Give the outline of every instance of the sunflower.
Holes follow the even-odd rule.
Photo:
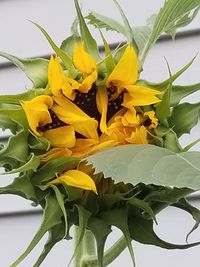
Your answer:
[[[138,61],[134,50],[132,46],[128,45],[120,59],[110,74],[98,86],[98,65],[89,53],[84,49],[84,43],[74,45],[73,63],[78,72],[76,79],[69,76],[62,66],[57,56],[52,56],[49,62],[48,75],[50,94],[46,95],[38,96],[28,101],[20,101],[25,112],[31,131],[37,136],[44,136],[51,142],[51,149],[41,156],[42,160],[46,161],[56,157],[67,156],[83,157],[105,148],[129,143],[134,144],[148,144],[148,132],[153,130],[157,126],[158,122],[152,105],[161,101],[157,96],[160,92],[137,84],[138,76]],[[64,181],[73,186],[96,191],[90,177],[86,178],[85,174],[78,170],[73,170],[62,175],[54,180],[54,183]],[[76,174],[86,180],[86,184],[82,185],[79,178],[75,183],[74,178]],[[143,112],[143,106],[148,106],[149,111]]]

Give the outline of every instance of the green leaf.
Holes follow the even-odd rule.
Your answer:
[[[184,86],[180,86],[178,85],[172,86],[172,88],[170,104],[172,107],[178,105],[180,101],[186,97],[187,96],[195,92],[200,90],[200,83],[198,83],[196,84]]]
[[[95,12],[90,12],[88,16],[86,16],[86,18],[89,22],[88,23],[99,29],[106,29],[108,31],[115,31],[120,33],[126,36],[126,32],[125,28],[122,24],[115,20],[109,17],[99,14]]]
[[[156,246],[167,249],[186,249],[200,244],[200,242],[189,244],[180,245],[176,244],[172,244],[161,239],[157,236],[153,229],[153,220],[147,220],[140,216],[139,216],[134,215],[130,220],[129,218],[129,233],[130,231],[131,238],[143,244],[147,244]]]
[[[198,123],[199,111],[200,107],[200,103],[193,104],[187,103],[183,103],[173,108],[172,114],[171,115],[168,121],[169,121],[169,126],[173,128],[173,129],[179,138],[183,133],[190,133],[190,130]]]
[[[44,261],[46,257],[54,246],[54,245],[60,241],[64,238],[65,230],[63,226],[63,224],[59,224],[57,225],[56,225],[49,230],[48,233],[49,234],[48,239],[46,243],[42,252],[37,261],[33,266],[33,267],[37,267],[41,266],[42,262]]]
[[[26,199],[31,200],[35,202],[37,202],[37,198],[35,193],[34,188],[30,181],[30,175],[27,173],[24,174],[14,179],[14,181],[10,184],[4,187],[0,188],[0,194],[11,194],[20,196]]]
[[[160,10],[160,11],[155,20],[151,35],[150,36],[148,42],[147,42],[141,55],[141,58],[142,66],[146,56],[150,49],[160,36],[161,34],[165,32],[171,34],[173,38],[175,35],[176,30],[180,27],[188,25],[194,18],[198,11],[200,6],[200,1],[198,0],[167,0],[169,1],[165,1],[164,5]]]
[[[131,257],[133,265],[134,267],[135,265],[135,260],[133,248],[132,248],[130,235],[128,227],[127,214],[127,210],[124,208],[120,208],[122,209],[115,209],[107,211],[101,213],[100,216],[104,222],[105,221],[108,225],[112,226],[113,225],[120,229],[124,235],[125,239],[126,237],[127,246],[129,250]]]
[[[30,243],[27,248],[24,252],[10,267],[15,267],[19,264],[25,259],[38,243],[45,234],[48,231],[56,225],[60,223],[61,223],[62,212],[59,205],[57,201],[53,195],[48,195],[46,198],[46,204],[43,216],[43,220],[41,225],[38,231],[33,239]]]
[[[97,251],[98,259],[100,267],[103,267],[104,251],[105,243],[109,234],[112,232],[111,227],[102,220],[98,218],[92,217],[91,217],[88,222],[88,227],[92,232],[94,234],[97,246]]]
[[[97,153],[87,158],[88,163],[93,165],[95,167],[96,173],[103,172],[106,177],[112,177],[117,182],[131,183],[131,184],[135,185],[139,183],[160,185],[163,186],[171,186],[180,188],[185,187],[195,190],[200,190],[200,171],[199,167],[200,161],[200,152],[186,152],[177,154],[164,148],[159,147],[152,145],[135,145],[129,144],[110,148]]]
[[[48,80],[48,75],[47,77],[48,71],[48,60],[41,58],[25,59],[19,58],[10,54],[4,52],[0,52],[0,56],[1,56],[9,60],[10,61],[23,71],[29,79],[33,82],[33,86],[36,88],[45,88],[47,84]]]
[[[77,15],[73,22],[71,26],[71,31],[72,35],[80,36],[79,35],[78,28],[79,20],[78,22],[78,18]]]
[[[46,152],[50,147],[50,141],[46,138],[42,136],[43,137],[39,137],[35,135],[32,132],[30,135],[29,133],[28,139],[28,143],[29,149],[30,147],[32,151],[33,150],[35,154],[41,154]]]
[[[41,185],[42,183],[47,181],[56,177],[56,174],[66,170],[66,171],[73,168],[77,166],[79,162],[79,159],[71,157],[62,157],[60,158],[59,158],[49,161],[45,164],[39,169],[38,169],[36,174],[35,172],[32,176],[32,183],[35,185]]]
[[[79,22],[80,29],[82,41],[84,41],[84,45],[85,45],[87,51],[94,57],[97,62],[101,60],[101,58],[100,58],[97,44],[95,40],[92,36],[88,28],[81,12],[81,10],[79,6],[78,0],[74,0],[77,14]]]
[[[65,52],[57,46],[49,35],[45,30],[44,28],[43,28],[38,24],[34,22],[31,22],[38,28],[39,28],[42,33],[43,33],[47,40],[50,44],[53,49],[59,57],[60,57],[64,64],[66,68],[67,69],[71,69],[73,64],[72,60],[66,52]]]

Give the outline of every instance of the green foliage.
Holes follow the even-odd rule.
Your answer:
[[[200,160],[200,153],[198,152],[175,153],[169,150],[152,145],[123,145],[101,151],[87,158],[88,162],[93,165],[97,173],[102,171],[106,177],[112,177],[117,182],[123,181],[135,185],[139,183],[160,185],[163,186],[171,186],[180,188],[185,187],[195,190],[199,190],[200,188],[199,178],[200,172],[199,166]]]
[[[19,58],[10,54],[4,52],[0,52],[0,56],[1,56],[9,60],[25,73],[28,78],[33,82],[33,87],[38,88],[45,88],[47,84],[48,80],[47,72],[48,66],[48,60],[42,58],[30,59],[25,59]]]
[[[172,114],[171,115],[169,119],[169,126],[173,128],[178,137],[186,133],[190,133],[190,131],[198,122],[199,115],[200,103],[193,104],[187,103],[183,103],[173,108]]]

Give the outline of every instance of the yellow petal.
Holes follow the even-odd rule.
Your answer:
[[[76,44],[73,57],[74,64],[77,69],[81,72],[84,78],[88,76],[95,71],[97,71],[97,65],[95,61],[90,54],[85,51],[84,47],[84,43],[83,42],[79,44]]]
[[[156,95],[160,94],[160,91],[159,91],[142,86],[132,85],[128,85],[130,86],[126,86],[126,90],[129,92],[124,94],[124,100],[122,104],[123,105],[127,107],[136,106],[142,106],[154,104],[160,102],[160,100]]]
[[[65,172],[56,179],[49,183],[55,184],[64,183],[70,186],[86,190],[90,190],[96,193],[97,195],[97,191],[96,186],[93,180],[90,176],[83,172],[78,170],[70,170]]]
[[[93,139],[98,139],[97,126],[98,128],[98,122],[94,119],[90,117],[85,113],[77,106],[69,100],[65,98],[54,97],[54,101],[58,104],[55,104],[52,108],[52,109],[56,114],[60,120],[74,127],[74,130],[79,133],[85,137]]]
[[[88,93],[88,92],[91,88],[93,84],[97,79],[97,77],[98,75],[96,70],[91,73],[91,74],[84,78],[84,79],[80,85],[79,90],[80,92],[84,93]]]
[[[73,127],[71,126],[62,126],[64,127],[60,127],[53,129],[48,130],[44,132],[44,136],[48,139],[50,140],[52,146],[55,147],[63,147],[72,148],[75,144],[75,132]]]
[[[103,133],[107,133],[107,119],[108,101],[108,97],[107,90],[105,86],[102,86],[97,88],[96,101],[98,110],[101,115],[100,128],[101,132]]]
[[[122,123],[124,126],[128,126],[131,125],[136,127],[140,125],[138,124],[140,124],[137,116],[136,111],[134,107],[130,107],[130,109],[128,109],[122,117]]]
[[[79,88],[80,84],[76,81],[70,78],[66,77],[65,76],[64,72],[58,59],[58,57],[55,57],[51,56],[48,69],[48,76],[49,84],[52,94],[56,96],[60,96],[64,95],[69,98],[73,100],[74,100],[75,96],[75,90]]]
[[[117,87],[125,87],[126,85],[130,85],[135,83],[137,81],[138,75],[138,63],[136,54],[132,46],[130,45],[129,44],[124,53],[112,72],[109,76],[106,83],[106,86],[109,87],[112,85],[116,86]]]
[[[41,131],[37,128],[40,126],[43,126],[47,124],[52,122],[52,120],[49,111],[53,104],[53,100],[50,96],[44,95],[40,96],[38,96],[29,101],[20,101],[20,103],[25,112],[29,125],[31,129],[34,133],[35,135],[40,136],[42,135]]]

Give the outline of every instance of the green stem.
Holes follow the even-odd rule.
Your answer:
[[[121,237],[112,247],[105,252],[104,259],[104,267],[113,262],[121,253],[127,247],[127,243],[125,238],[123,237]],[[85,257],[82,261],[82,263],[81,267],[98,267],[99,265],[98,260],[96,256],[88,256],[90,257]]]
[[[86,256],[94,256],[96,252],[95,249],[95,242],[94,235],[90,232],[92,231],[86,230],[84,235],[83,244],[83,254],[84,258]]]

